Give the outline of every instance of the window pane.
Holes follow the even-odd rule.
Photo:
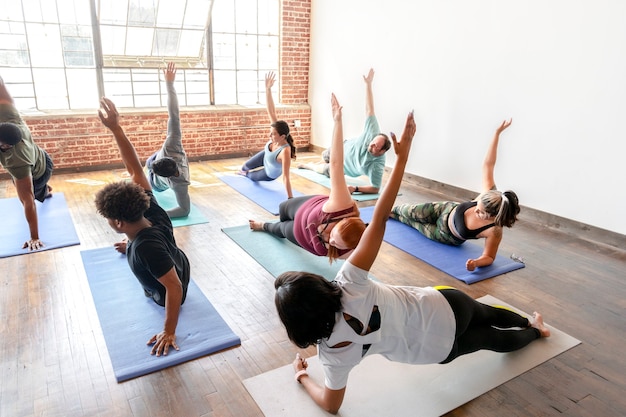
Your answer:
[[[257,33],[257,0],[236,0],[236,33]]]
[[[152,56],[175,56],[177,55],[180,36],[180,30],[176,29],[156,29],[154,43],[152,50]]]
[[[33,67],[63,67],[63,57],[60,39],[59,27],[57,25],[43,24],[26,24],[27,30],[28,42],[30,49],[30,54]]]
[[[250,35],[237,35],[236,40],[237,42],[236,47],[237,65],[238,69],[257,69],[257,40],[256,36]]]
[[[181,34],[181,38],[178,53],[179,56],[198,57],[205,57],[205,44],[204,40],[205,36],[205,31],[199,31],[183,30]],[[206,62],[204,59],[201,61]]]
[[[22,0],[23,8],[26,22],[41,22],[56,23],[57,19],[56,0]]]
[[[98,17],[100,24],[117,24],[126,25],[127,21],[128,0],[100,0],[98,6],[99,13]]]
[[[143,56],[150,56],[154,37],[154,28],[138,28],[128,27],[128,35],[126,41],[126,48],[125,53],[126,55]]]
[[[130,0],[128,20],[128,25],[132,26],[151,27],[155,25],[156,19],[155,0]]]
[[[258,85],[259,75],[257,71],[238,71],[237,74],[238,96],[238,104],[249,105],[259,104],[259,94]]]
[[[210,18],[209,13],[213,0],[187,0],[187,6],[183,23],[183,27],[190,28],[205,29],[207,26]],[[227,3],[231,1],[220,0],[218,3]]]
[[[124,51],[126,31],[126,27],[101,26],[100,31],[101,29],[102,53],[105,55],[123,55]]]
[[[235,72],[233,71],[218,71],[216,70],[214,74],[215,76],[215,100],[216,104],[232,104],[237,102],[236,88],[237,88]]]
[[[68,69],[67,73],[68,89],[70,105],[70,109],[93,109],[99,107],[99,101],[95,69]]]
[[[55,69],[45,68],[43,69],[33,68],[33,75],[36,97],[39,109],[69,109],[66,86],[65,69]]]
[[[264,72],[268,70],[275,70],[278,68],[279,56],[279,38],[272,36],[259,36],[259,43],[258,48],[259,60],[258,65],[260,70]]]
[[[10,0],[2,0],[0,3],[0,8],[1,12],[0,18],[5,19],[11,21],[23,21],[22,7],[21,3],[16,1]]]
[[[212,21],[212,30],[214,34],[226,32],[233,33],[235,32],[235,12],[234,8],[235,6],[234,1],[216,1],[213,7],[211,19]]]
[[[280,13],[279,0],[258,0],[258,33],[266,35],[278,35]]]
[[[58,7],[59,23],[66,23],[64,24],[72,23],[77,24],[79,23],[84,24],[91,21],[91,14],[89,5],[89,1],[81,0],[58,0]]]
[[[214,48],[213,52],[214,56],[214,65],[215,69],[236,69],[235,50],[235,35],[225,34],[219,35],[215,34],[213,38]]]
[[[182,26],[183,17],[185,12],[184,1],[177,0],[171,1],[162,0],[158,2],[158,13],[156,22],[157,26],[179,28]]]

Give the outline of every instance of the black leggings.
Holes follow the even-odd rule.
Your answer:
[[[271,223],[271,222],[264,223],[263,230],[276,236],[282,238],[286,238],[293,243],[299,246],[294,234],[294,220],[297,212],[303,203],[314,197],[313,195],[309,196],[304,196],[292,198],[281,202],[279,206],[279,221]]]
[[[448,288],[439,290],[449,303],[454,313],[456,322],[456,331],[454,345],[448,357],[440,363],[447,363],[462,355],[485,349],[498,352],[509,352],[517,350],[527,345],[534,340],[540,338],[541,334],[538,329],[531,327],[528,319],[512,311],[505,308],[491,306],[478,302],[459,290]],[[516,327],[521,329],[511,329]]]

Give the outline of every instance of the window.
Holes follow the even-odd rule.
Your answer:
[[[161,82],[161,70],[168,61],[175,61],[178,69],[176,82],[181,105],[237,104],[244,105],[260,104],[264,97],[264,73],[278,68],[280,0],[0,0],[0,73],[21,111],[85,109],[97,108],[99,95],[107,95],[120,107],[146,107],[165,106],[166,93]]]

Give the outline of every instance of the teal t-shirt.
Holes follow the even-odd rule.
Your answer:
[[[359,137],[344,141],[344,173],[349,176],[356,177],[363,175],[367,175],[372,185],[377,188],[381,188],[385,164],[385,155],[376,157],[369,153],[368,148],[370,143],[380,132],[380,128],[378,123],[376,117],[373,115],[366,118],[364,130]]]

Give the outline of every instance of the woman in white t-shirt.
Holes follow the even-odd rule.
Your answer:
[[[461,355],[484,349],[505,352],[520,349],[536,339],[549,336],[549,330],[544,324],[540,314],[535,313],[531,320],[509,310],[479,303],[462,292],[452,288],[436,288],[402,287],[387,285],[369,279],[368,274],[381,246],[387,220],[400,186],[416,127],[412,112],[408,116],[401,140],[397,141],[395,135],[391,135],[397,159],[387,183],[376,205],[372,219],[356,248],[339,271],[335,281],[329,282],[319,275],[306,272],[287,272],[277,278],[275,300],[277,310],[291,341],[302,348],[317,344],[320,361],[324,368],[325,379],[323,386],[309,377],[306,371],[307,361],[298,355],[294,361],[295,379],[302,384],[313,400],[322,408],[335,414],[342,404],[349,373],[366,355],[381,354],[390,360],[413,364],[446,363]],[[335,123],[341,124],[341,108],[337,107],[335,119]]]

